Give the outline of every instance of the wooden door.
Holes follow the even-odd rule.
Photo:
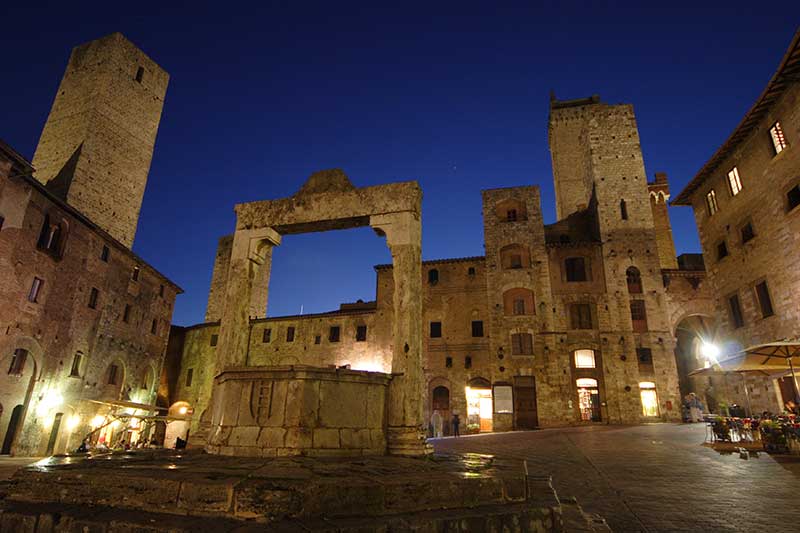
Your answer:
[[[538,425],[538,420],[536,398],[536,392],[534,378],[530,377],[523,381],[517,380],[514,389],[515,425],[515,429],[535,429]]]

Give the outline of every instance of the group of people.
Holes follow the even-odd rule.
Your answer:
[[[444,418],[438,409],[435,409],[432,414],[430,422],[430,433],[435,438],[440,438],[444,436]],[[458,413],[454,412],[450,421],[452,432],[451,436],[456,437],[460,436],[460,419]]]

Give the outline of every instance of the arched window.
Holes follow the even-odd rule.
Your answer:
[[[439,279],[439,271],[436,269],[430,269],[428,272],[428,283],[431,285],[435,285],[438,283]]]
[[[56,221],[51,218],[50,214],[45,214],[43,224],[41,229],[37,246],[40,250],[44,251],[56,258],[61,258],[64,243],[66,239],[66,224],[62,221]]]
[[[514,199],[507,199],[496,204],[495,211],[498,218],[501,222],[514,222],[527,220],[527,211],[524,202]]]
[[[511,269],[530,268],[530,255],[527,247],[517,244],[511,244],[505,246],[500,249],[500,261],[503,269]]]
[[[449,389],[444,386],[438,386],[433,389],[432,396],[432,410],[449,410],[450,406]]]
[[[23,373],[28,356],[28,351],[20,348],[15,350],[13,355],[11,361],[8,372],[9,375],[22,375]]]
[[[122,371],[119,364],[113,363],[109,365],[106,376],[106,384],[114,386],[122,383]]]
[[[631,294],[640,294],[643,292],[640,271],[635,267],[631,266],[626,270],[626,274],[628,291]]]
[[[504,314],[507,316],[518,315],[531,315],[535,314],[534,299],[533,291],[526,288],[513,288],[503,292]]]

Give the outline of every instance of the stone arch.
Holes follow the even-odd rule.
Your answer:
[[[511,243],[500,248],[500,264],[503,269],[513,269],[530,268],[530,252],[528,247],[518,243]]]
[[[643,294],[642,278],[640,270],[636,266],[631,266],[626,269],[626,280],[628,292],[630,294]]]
[[[168,411],[168,415],[178,420],[169,420],[166,425],[163,444],[164,448],[175,448],[177,439],[188,440],[190,431],[192,416],[192,405],[185,401],[177,401],[172,404]]]
[[[120,399],[123,393],[126,389],[126,381],[129,377],[126,365],[123,359],[117,356],[111,359],[105,366],[99,378],[98,384],[102,395],[107,399]]]
[[[706,365],[701,352],[702,343],[715,341],[717,328],[714,320],[711,316],[704,314],[687,314],[674,325],[674,333],[676,342],[675,353],[679,387],[682,398],[691,392],[699,393],[709,409],[715,408],[719,398],[714,386],[705,378],[700,378],[688,375],[693,371]]]
[[[495,206],[495,212],[498,219],[504,222],[511,222],[527,220],[527,209],[525,203],[520,200],[511,198],[500,201]]]
[[[32,446],[36,445],[26,437],[27,424],[31,410],[31,406],[36,404],[32,400],[34,396],[34,391],[41,376],[43,351],[36,339],[27,336],[19,335],[3,340],[0,345],[0,400],[10,408],[0,415],[0,441],[8,445],[7,452],[13,455],[36,455],[39,451]],[[25,364],[21,374],[15,375],[10,375],[6,372],[10,367],[14,352],[18,349],[25,350],[26,354]],[[8,436],[9,422],[16,409],[17,423],[14,427],[13,435]]]

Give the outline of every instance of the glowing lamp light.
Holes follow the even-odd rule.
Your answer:
[[[95,429],[101,426],[105,423],[106,420],[104,416],[100,415],[96,415],[92,420],[90,424],[93,429]]]
[[[378,362],[373,360],[374,361],[359,361],[352,364],[351,367],[354,370],[366,371],[371,372],[385,372],[383,365]]]
[[[187,414],[188,410],[189,409],[185,406],[181,406],[178,410],[179,415],[183,415]]]
[[[706,359],[716,361],[720,353],[720,348],[714,344],[706,342],[704,342],[701,347],[701,353]]]
[[[60,393],[54,390],[50,390],[44,394],[37,407],[36,412],[39,417],[45,417],[53,410],[63,402],[63,398]]]
[[[66,424],[67,429],[71,432],[75,430],[81,421],[81,417],[77,414],[73,414],[67,419]]]
[[[129,426],[134,429],[138,428],[140,423],[140,421],[138,418],[132,417],[129,421]]]

